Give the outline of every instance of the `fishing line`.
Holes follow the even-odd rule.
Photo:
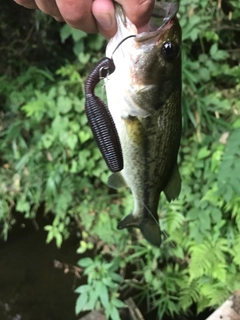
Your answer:
[[[132,35],[128,36],[122,40],[121,39],[120,44],[119,42],[116,48],[115,48],[112,54],[111,58],[112,60],[112,57],[115,52],[124,41],[130,38],[135,37],[137,36],[135,35]]]
[[[144,206],[150,214],[151,215],[153,219],[159,227],[160,231],[163,233],[166,238],[168,238],[168,236],[166,232],[166,231],[161,229],[159,221],[156,220],[156,219],[150,210],[144,202],[142,202]],[[171,243],[172,247],[176,248],[176,246],[171,240],[170,245]]]
[[[107,79],[104,81],[108,81],[108,77],[110,74],[108,71],[108,67],[104,67],[106,66],[99,68],[99,79],[100,81],[104,79]],[[112,54],[111,59],[112,60],[113,55],[115,52],[125,40],[130,39],[128,38],[136,37],[136,35],[131,35],[129,36],[128,36],[120,41],[117,46],[114,50]],[[107,83],[103,82],[101,90],[102,98],[103,99],[105,91],[105,84]],[[107,75],[105,76],[102,75],[103,71],[104,71],[107,70]]]
[[[100,81],[104,79],[108,80],[108,76],[111,74],[108,72],[108,67],[107,67],[104,66],[99,69],[99,79]],[[136,35],[132,35],[128,36],[120,41],[114,50],[112,54],[111,59],[112,60],[113,55],[115,52],[125,40],[130,39],[128,38],[136,37]],[[102,88],[102,100],[105,92],[105,83],[103,83]],[[102,75],[102,72],[105,70],[107,70],[107,75],[105,76]]]
[[[147,206],[148,205],[145,205],[144,201],[143,203],[144,207],[145,207],[152,217],[153,219],[159,227],[160,229],[160,224],[159,223],[154,216],[150,210]]]

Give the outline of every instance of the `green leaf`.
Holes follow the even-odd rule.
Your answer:
[[[112,305],[109,305],[108,311],[107,309],[109,315],[111,318],[112,319],[117,320],[121,320],[119,314],[119,313],[116,307]]]
[[[75,312],[77,316],[81,311],[83,311],[85,308],[85,306],[88,300],[88,294],[86,293],[82,293],[77,299],[75,307]]]
[[[94,310],[97,302],[99,298],[98,293],[97,295],[96,289],[95,291],[92,287],[90,294],[89,295],[89,300],[87,304],[86,305],[85,309],[88,310]]]
[[[73,121],[69,123],[69,126],[72,131],[76,133],[78,133],[80,129],[80,126],[77,122]]]
[[[63,238],[61,234],[62,233],[56,233],[55,237],[56,239],[56,244],[58,248],[60,248],[62,244],[63,240]]]
[[[27,117],[33,117],[31,116],[37,115],[41,112],[44,112],[45,110],[45,105],[44,101],[39,100],[35,100],[30,102],[25,105],[24,105],[20,108],[25,112]]]
[[[73,150],[74,150],[75,147],[78,141],[78,138],[76,134],[71,133],[68,135],[67,142],[67,143],[70,149]]]
[[[63,114],[67,114],[72,108],[72,102],[70,98],[63,96],[60,95],[57,99],[57,108],[58,112],[62,113]]]
[[[219,50],[218,47],[217,43],[215,43],[211,46],[210,50],[210,54],[213,59],[217,61],[222,60],[223,60],[229,57],[229,56],[228,52],[223,50]]]
[[[111,304],[118,308],[126,308],[126,304],[120,300],[116,298],[112,299],[111,300]]]
[[[85,293],[91,291],[91,286],[87,285],[83,285],[79,286],[77,289],[76,288],[74,292],[77,293]]]
[[[72,28],[71,31],[72,36],[74,41],[76,42],[83,39],[87,37],[87,34],[81,30],[76,29]]]
[[[107,287],[113,288],[117,288],[118,286],[118,284],[114,282],[113,281],[111,278],[103,278],[102,281]]]
[[[218,45],[219,44],[215,43],[211,46],[210,50],[210,54],[213,59],[216,54],[218,50]]]
[[[203,159],[208,157],[211,153],[210,149],[209,151],[208,148],[209,147],[205,146],[203,147],[199,150],[197,158],[199,159]]]
[[[228,52],[223,50],[218,50],[216,54],[214,56],[214,60],[218,61],[227,59],[229,56]]]
[[[44,148],[49,149],[52,145],[54,141],[54,135],[49,133],[45,133],[42,137],[42,141]]]
[[[88,132],[80,131],[78,134],[79,138],[82,144],[83,143],[84,143],[92,138],[92,135]]]
[[[51,225],[51,228],[48,233],[47,236],[46,243],[50,243],[54,238],[55,234],[54,233],[54,229]]]
[[[212,208],[211,211],[211,215],[213,222],[217,224],[221,221],[222,217],[222,213],[220,209],[216,208]]]
[[[189,35],[189,37],[193,42],[197,40],[199,32],[200,31],[195,28],[193,28]]]
[[[123,280],[122,276],[118,275],[120,274],[114,273],[112,272],[110,275],[112,280],[116,282],[117,282],[121,283]]]
[[[107,309],[109,304],[109,300],[107,287],[102,283],[101,282],[100,289],[100,299],[102,304],[105,309]]]
[[[101,34],[96,34],[92,35],[89,35],[88,38],[88,44],[91,49],[99,51],[102,48],[103,44],[106,40]]]
[[[23,212],[29,212],[30,208],[30,205],[28,201],[22,197],[17,201],[16,211]]]
[[[209,69],[202,67],[201,67],[199,71],[199,75],[201,78],[202,79],[205,81],[209,81],[210,77],[210,74]]]
[[[193,220],[198,218],[199,214],[199,209],[195,208],[191,208],[187,213],[187,218]]]
[[[79,58],[80,63],[85,64],[90,60],[91,55],[87,53],[86,54],[82,52],[81,51],[78,55],[78,60]]]
[[[78,265],[81,267],[86,267],[91,265],[95,263],[94,262],[91,258],[87,257],[88,258],[83,258],[78,261]]]
[[[67,117],[61,116],[58,114],[55,118],[52,123],[52,127],[54,131],[54,134],[58,134],[62,132],[63,130],[67,128],[69,122]]]
[[[150,269],[147,268],[144,272],[144,277],[147,283],[151,282],[153,279],[153,275]]]
[[[71,27],[69,25],[65,24],[61,29],[60,32],[61,42],[64,43],[67,38],[71,35],[72,31]]]

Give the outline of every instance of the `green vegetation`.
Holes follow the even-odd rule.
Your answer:
[[[183,134],[179,158],[179,162],[182,179],[182,189],[180,198],[169,204],[163,194],[159,205],[160,223],[166,237],[160,250],[149,246],[136,229],[130,232],[116,230],[117,222],[132,210],[132,197],[127,189],[116,193],[105,185],[109,173],[92,137],[84,111],[84,81],[93,64],[104,55],[105,40],[99,35],[88,35],[57,23],[44,15],[30,13],[18,16],[13,22],[10,18],[13,10],[23,11],[5,4],[0,15],[1,40],[0,115],[0,214],[1,236],[6,240],[9,231],[15,222],[14,208],[26,218],[34,218],[40,205],[44,204],[44,215],[54,215],[53,223],[44,227],[48,232],[46,242],[54,240],[59,248],[76,225],[82,234],[78,252],[92,256],[80,260],[79,264],[87,278],[87,284],[77,289],[76,312],[103,308],[108,316],[119,320],[118,308],[123,306],[119,296],[127,287],[137,289],[138,295],[136,301],[147,300],[149,308],[158,308],[159,320],[165,314],[186,314],[194,302],[199,312],[209,306],[219,305],[235,290],[240,288],[239,272],[240,268],[240,70],[240,2],[232,1],[235,11],[227,1],[223,1],[223,11],[218,7],[218,1],[198,0],[181,0],[179,16],[183,32]],[[135,271],[127,278],[127,267]],[[98,87],[100,97],[102,88]]]

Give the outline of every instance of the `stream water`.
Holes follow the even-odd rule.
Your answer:
[[[25,221],[21,225],[15,226],[10,234],[7,242],[0,242],[0,320],[75,320],[74,309],[76,297],[73,291],[80,283],[73,273],[64,274],[63,269],[54,268],[54,260],[75,265],[79,257],[76,253],[78,239],[73,237],[64,243],[61,249],[57,249],[55,243],[46,244],[46,233],[40,224],[38,232],[31,221]]]
[[[85,280],[78,279],[72,272],[64,273],[64,268],[56,268],[56,264],[60,266],[65,263],[75,266],[80,257],[76,252],[79,240],[75,235],[63,243],[61,249],[57,249],[55,243],[46,244],[46,233],[43,229],[43,222],[40,217],[35,224],[29,220],[22,221],[15,225],[10,233],[7,242],[0,242],[0,320],[76,320],[80,318],[75,316],[74,312],[76,297],[73,290]],[[144,315],[145,320],[156,320],[156,312]],[[206,314],[188,318],[188,320],[202,320],[206,319]],[[141,305],[141,311],[144,313],[145,306]],[[128,320],[125,315],[122,320]]]

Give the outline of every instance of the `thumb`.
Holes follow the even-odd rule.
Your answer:
[[[132,1],[126,0],[116,0],[123,8],[126,14],[126,15],[129,19],[137,28],[141,28],[149,22],[154,6],[154,0],[130,0]]]

